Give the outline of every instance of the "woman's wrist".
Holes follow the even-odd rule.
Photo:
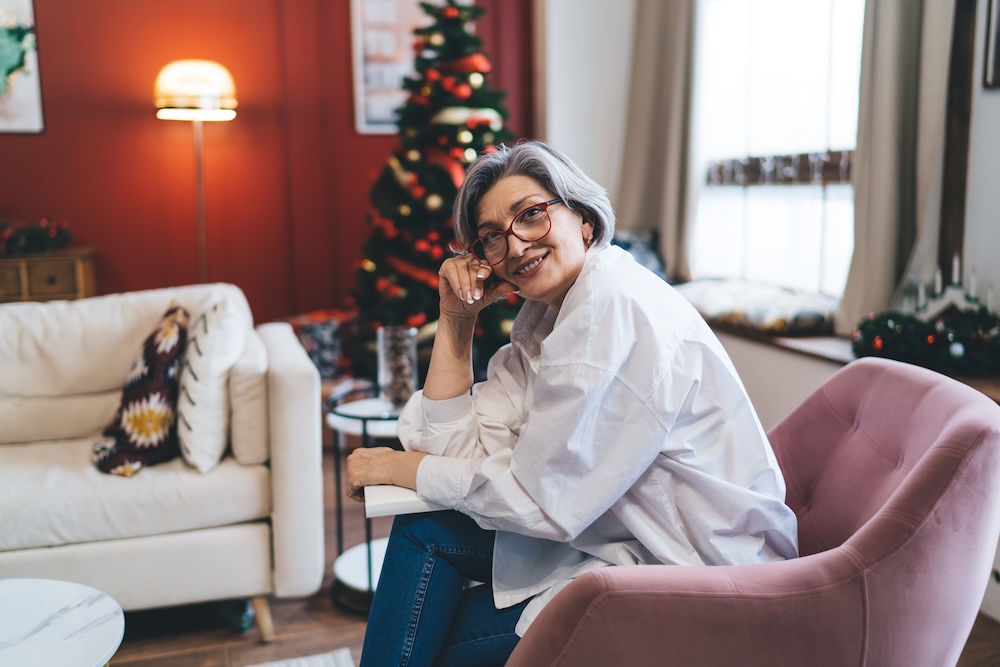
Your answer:
[[[427,454],[423,452],[407,451],[399,453],[398,457],[391,457],[396,459],[390,467],[388,477],[390,485],[416,490],[417,473],[420,463]]]

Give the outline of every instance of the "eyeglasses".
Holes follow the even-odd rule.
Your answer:
[[[551,220],[548,209],[552,204],[564,203],[563,199],[556,198],[548,201],[532,205],[515,215],[508,229],[502,232],[492,231],[485,234],[468,246],[467,251],[473,254],[482,261],[492,266],[503,262],[508,252],[508,236],[512,235],[521,240],[527,242],[539,241],[551,231]]]

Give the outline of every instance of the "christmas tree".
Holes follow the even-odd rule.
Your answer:
[[[481,40],[468,30],[469,24],[483,15],[484,9],[447,0],[442,6],[424,2],[420,6],[432,19],[432,25],[415,30],[415,77],[406,77],[404,87],[410,94],[404,105],[398,109],[400,145],[387,160],[371,191],[372,210],[367,219],[372,229],[357,272],[357,288],[351,293],[359,314],[358,340],[351,364],[358,374],[370,374],[376,363],[373,342],[381,325],[420,326],[438,320],[438,268],[447,257],[453,237],[452,206],[468,166],[480,153],[494,150],[497,144],[510,142],[512,135],[504,129],[503,92],[491,90],[486,80],[492,66],[481,50]],[[477,328],[475,360],[477,374],[481,375],[486,359],[509,339],[510,325],[521,303],[513,294],[510,301],[493,305],[481,312]]]

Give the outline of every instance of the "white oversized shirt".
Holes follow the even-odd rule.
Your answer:
[[[613,246],[588,250],[583,269],[558,312],[538,301],[525,302],[515,322],[510,344],[499,350],[490,362],[487,379],[465,395],[437,402],[416,393],[403,410],[397,431],[405,449],[432,453],[418,465],[417,496],[470,515],[482,528],[496,530],[492,585],[496,607],[504,608],[537,595],[527,606],[515,630],[521,636],[546,602],[574,577],[600,566],[647,563],[690,565],[749,564],[797,556],[796,518],[784,502],[785,485],[767,438],[728,356],[701,316],[670,285],[636,263],[626,251]]]

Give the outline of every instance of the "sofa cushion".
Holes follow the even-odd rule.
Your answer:
[[[44,397],[0,396],[0,445],[24,443],[39,439],[39,433],[44,432],[46,440],[70,439],[89,436],[95,440],[114,417],[121,401],[122,391],[120,386],[113,390],[79,395]],[[52,419],[53,415],[58,415],[59,419]]]
[[[127,478],[102,474],[90,462],[91,438],[0,447],[0,515],[3,519],[3,528],[0,532],[0,550],[23,549],[162,534],[227,525],[269,516],[272,508],[270,472],[266,466],[241,466],[231,457],[226,457],[210,475],[204,475],[186,465],[180,458],[146,469],[139,477]]]
[[[84,410],[59,411],[60,401],[49,403],[46,399],[68,399],[73,405],[97,395],[112,392],[119,396],[134,354],[172,301],[176,300],[191,313],[199,313],[206,298],[221,291],[228,294],[246,310],[246,320],[252,320],[243,292],[232,284],[216,283],[122,293],[71,301],[8,303],[0,306],[0,444],[88,437],[99,433],[113,415],[116,399],[109,413],[105,400],[94,413]],[[37,411],[49,405],[61,419],[36,419]]]
[[[230,374],[231,424],[231,451],[239,463],[246,465],[265,463],[269,457],[269,426],[268,361],[267,352],[263,342],[256,330],[251,330],[248,334],[243,354],[234,366]]]
[[[238,302],[234,295],[219,291],[206,298],[199,312],[193,314],[180,380],[180,396],[177,408],[177,426],[182,454],[187,463],[204,473],[209,472],[220,462],[228,444],[230,410],[228,381],[230,371],[243,352],[251,324],[248,305]]]
[[[169,308],[152,333],[147,337],[132,364],[125,381],[121,402],[114,418],[94,445],[93,454],[98,468],[103,472],[129,477],[145,467],[170,460],[179,454],[176,414],[180,368],[187,338],[189,314],[182,306],[175,304]]]

